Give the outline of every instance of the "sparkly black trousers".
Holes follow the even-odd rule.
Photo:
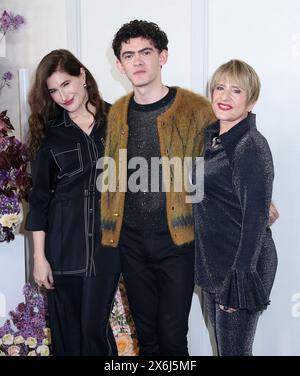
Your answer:
[[[218,356],[252,356],[252,348],[257,325],[261,312],[250,313],[246,310],[238,310],[232,313],[225,312],[220,309],[218,304],[214,300],[214,294],[203,291],[203,304],[209,319],[214,329],[217,346]]]

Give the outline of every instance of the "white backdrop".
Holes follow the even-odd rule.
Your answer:
[[[148,3],[141,4],[140,0],[115,0],[110,2],[109,7],[104,0],[90,0],[88,1],[81,1],[81,30],[82,34],[81,43],[81,56],[96,78],[104,98],[109,102],[114,102],[117,98],[131,90],[131,86],[127,79],[118,72],[115,67],[115,58],[111,47],[111,43],[114,35],[123,24],[135,18],[150,20],[159,24],[163,30],[167,30],[169,38],[169,58],[171,62],[163,70],[163,76],[165,81],[170,85],[176,84],[185,87],[191,87],[191,19],[192,15],[191,6],[191,0],[184,1],[184,7],[182,0],[152,0]]]
[[[254,355],[300,355],[300,277],[298,271],[300,263],[298,214],[300,210],[298,195],[300,184],[298,163],[300,159],[298,143],[300,136],[299,118],[300,112],[298,88],[300,83],[300,2],[296,0],[246,0],[242,1],[236,0],[153,0],[142,5],[138,0],[115,0],[109,3],[103,0],[43,0],[43,7],[40,0],[3,0],[0,5],[28,17],[29,27],[25,33],[26,37],[16,51],[19,65],[23,61],[22,67],[33,69],[42,56],[54,48],[69,48],[79,56],[95,75],[104,98],[111,102],[130,89],[130,85],[117,72],[114,66],[114,59],[110,46],[114,34],[123,23],[135,18],[144,18],[158,23],[168,34],[170,41],[169,61],[163,72],[164,82],[169,85],[175,84],[201,92],[208,77],[220,64],[232,58],[243,58],[256,69],[262,79],[262,94],[256,109],[259,130],[268,138],[273,153],[276,173],[274,188],[274,200],[281,213],[280,219],[272,228],[279,255],[279,266],[271,298],[273,302],[260,320],[254,347]],[[198,297],[195,293],[190,320],[189,344],[192,355],[211,355],[211,346],[202,317]],[[0,298],[2,285],[6,282],[1,276],[3,266],[0,265]]]

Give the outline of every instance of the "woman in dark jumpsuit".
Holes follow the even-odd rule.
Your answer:
[[[120,268],[118,250],[101,247],[99,192],[96,187],[96,180],[100,171],[96,169],[97,160],[103,156],[106,128],[106,114],[109,107],[100,97],[96,82],[89,71],[67,50],[55,50],[44,57],[38,66],[29,99],[31,114],[29,121],[29,149],[33,160],[32,165],[33,185],[29,200],[29,212],[26,223],[26,228],[33,232],[34,252],[34,278],[38,285],[47,287],[49,316],[54,355],[117,355],[117,348],[109,322],[109,318],[119,279]]]
[[[195,279],[197,285],[201,286],[204,293],[204,306],[215,330],[219,356],[230,355],[252,355],[252,347],[258,319],[262,311],[267,308],[277,266],[277,258],[276,251],[268,223],[274,173],[271,153],[267,141],[256,129],[255,116],[251,111],[259,96],[260,86],[259,78],[253,68],[241,61],[232,60],[219,68],[212,77],[211,88],[212,106],[218,121],[206,128],[204,160],[204,199],[193,207],[195,216],[196,248]]]

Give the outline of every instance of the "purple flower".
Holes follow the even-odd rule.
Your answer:
[[[9,320],[6,320],[5,324],[0,328],[0,338],[4,336],[2,335],[9,334],[7,333],[13,334],[13,330],[11,326],[11,324]]]
[[[1,91],[5,86],[10,87],[10,85],[9,81],[11,81],[13,77],[13,74],[9,71],[8,71],[4,73],[1,80],[0,87],[0,94],[1,92]],[[3,114],[2,112],[1,115]],[[1,43],[1,39],[0,41]]]
[[[3,34],[4,36],[10,29],[17,30],[23,24],[25,23],[25,19],[20,15],[13,16],[15,15],[11,12],[9,13],[5,10],[2,15],[0,19],[0,30]]]
[[[0,217],[11,214],[19,214],[21,209],[21,201],[27,198],[31,183],[31,178],[26,169],[28,160],[29,160],[27,149],[22,143],[13,136],[8,136],[7,133],[11,128],[9,119],[6,115],[6,110],[0,114]],[[8,242],[14,239],[14,232],[17,227],[16,223],[11,226],[3,226],[8,222],[3,222],[0,225],[0,242]]]
[[[15,336],[13,337],[22,336],[24,342],[17,345],[20,347],[20,355],[27,355],[32,349],[29,344],[24,341],[29,337],[36,339],[36,347],[41,346],[47,334],[44,329],[48,327],[47,322],[48,318],[47,311],[47,305],[46,296],[34,285],[27,283],[22,290],[25,297],[25,303],[20,303],[14,311],[9,312],[10,318],[0,329],[0,338],[5,334],[10,334]],[[8,345],[4,345],[0,345],[0,350],[7,354],[8,354]]]
[[[15,30],[17,30],[21,25],[25,23],[25,21],[23,17],[19,15],[17,15],[13,18],[12,23],[12,25]]]
[[[2,78],[4,81],[8,81],[12,80],[13,76],[13,74],[9,71],[8,71],[4,73],[2,77]]]
[[[12,197],[8,197],[3,194],[1,194],[0,197],[0,209],[1,215],[6,214],[20,213],[20,205],[18,199],[15,195]]]
[[[11,24],[11,18],[7,11],[4,11],[1,18],[0,19],[0,30],[5,34],[9,28]]]

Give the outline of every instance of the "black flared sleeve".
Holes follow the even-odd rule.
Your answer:
[[[251,311],[256,311],[264,309],[269,303],[268,296],[261,281],[260,277],[256,270],[257,261],[259,257],[267,231],[269,218],[269,209],[271,202],[274,173],[272,157],[267,141],[259,132],[255,131],[242,140],[237,146],[232,158],[233,177],[232,181],[234,190],[239,200],[242,213],[242,223],[241,234],[235,260],[230,270],[227,274],[218,298],[219,303],[229,307],[244,309]]]

